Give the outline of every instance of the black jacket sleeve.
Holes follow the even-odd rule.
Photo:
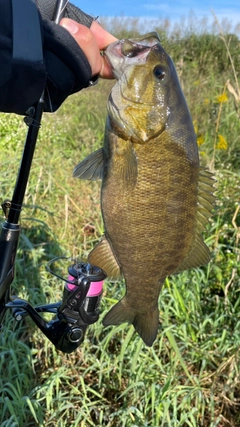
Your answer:
[[[12,112],[25,115],[28,109],[38,101],[45,87],[45,111],[51,112],[56,111],[65,99],[70,95],[88,86],[91,78],[91,68],[82,50],[67,30],[51,21],[55,7],[55,0],[30,0],[0,0],[0,63],[1,67],[0,78],[0,112]],[[69,2],[65,15],[90,28],[93,18],[85,14]],[[21,3],[23,9],[18,9]]]

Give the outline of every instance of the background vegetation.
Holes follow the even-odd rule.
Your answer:
[[[240,156],[240,93],[239,89],[240,45],[237,31],[224,33],[221,28],[216,32],[199,31],[200,23],[196,21],[194,28],[169,32],[164,25],[157,29],[161,35],[164,46],[175,62],[196,129],[202,163],[213,171],[218,182],[217,204],[204,237],[212,251],[212,262],[207,266],[167,279],[160,297],[161,329],[153,348],[146,348],[132,328],[125,325],[104,329],[100,321],[88,329],[84,344],[70,356],[55,350],[28,318],[20,325],[7,314],[0,338],[0,423],[2,427],[29,427],[33,426],[60,427],[87,427],[94,426],[117,427],[217,427],[240,427],[240,254],[239,250],[240,230],[240,189],[239,178]],[[73,167],[84,157],[102,144],[107,100],[112,82],[101,82],[97,86],[70,98],[56,114],[44,117],[21,218],[22,229],[16,266],[16,279],[14,283],[14,292],[36,304],[61,300],[63,283],[49,275],[45,268],[46,262],[57,254],[85,258],[102,233],[99,199],[99,183],[81,182],[71,178]],[[1,114],[0,119],[1,172],[0,177],[1,200],[11,197],[25,136],[26,128],[20,117]],[[124,283],[113,284],[106,280],[101,308],[101,317],[124,294]],[[132,22],[127,33],[138,34],[137,22]],[[105,22],[114,26],[116,35],[124,36],[122,29],[112,22]]]

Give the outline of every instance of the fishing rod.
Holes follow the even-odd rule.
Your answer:
[[[38,103],[27,111],[24,121],[28,127],[25,144],[12,198],[2,203],[2,208],[6,219],[3,224],[0,235],[0,330],[3,329],[3,321],[7,310],[11,310],[15,320],[20,321],[29,315],[36,325],[53,344],[58,349],[66,353],[72,353],[83,341],[87,327],[97,321],[99,317],[99,308],[102,292],[103,281],[106,276],[103,270],[88,263],[84,263],[77,260],[71,260],[72,264],[68,268],[68,274],[66,278],[54,273],[52,265],[61,260],[69,261],[68,257],[58,257],[51,260],[46,267],[49,272],[65,282],[62,301],[33,307],[29,302],[11,294],[11,285],[14,279],[15,262],[20,233],[19,220],[28,181],[44,108],[45,91],[43,92]],[[21,13],[22,3],[17,0],[12,0],[13,20],[14,29],[13,34],[13,48],[16,44],[20,50],[22,44],[16,37],[21,37],[19,31],[22,23],[17,18]],[[27,13],[29,4],[31,17],[36,22],[33,26],[36,30],[34,35],[38,46],[40,33],[37,9],[33,9],[34,2],[25,1],[24,13]],[[58,24],[64,15],[68,0],[57,0],[53,20]],[[47,322],[39,313],[50,313],[54,315],[53,319]]]

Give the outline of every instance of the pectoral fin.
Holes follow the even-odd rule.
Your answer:
[[[92,264],[101,268],[104,270],[109,278],[117,279],[121,277],[121,274],[120,267],[117,261],[110,245],[105,235],[102,239],[95,247],[90,253],[88,257],[88,261]]]
[[[73,177],[76,177],[80,179],[87,180],[95,180],[102,179],[103,175],[103,148],[101,148],[96,151],[92,153],[88,156],[74,168],[73,175]]]
[[[119,139],[118,143],[115,150],[115,162],[114,167],[116,167],[118,171],[120,179],[123,179],[125,187],[129,188],[134,188],[137,182],[138,174],[138,164],[136,155],[134,150],[130,141],[126,140]]]

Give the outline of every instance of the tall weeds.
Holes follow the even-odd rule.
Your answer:
[[[88,427],[93,426],[116,427],[240,427],[240,361],[239,357],[240,333],[239,203],[240,129],[238,104],[240,47],[237,34],[211,34],[203,31],[195,35],[193,30],[201,25],[197,21],[188,34],[180,34],[179,26],[170,36],[167,21],[164,26],[152,27],[161,33],[164,46],[174,59],[194,122],[197,134],[202,165],[213,167],[218,183],[216,209],[204,236],[212,252],[212,261],[208,266],[187,272],[167,279],[159,300],[161,323],[158,339],[151,349],[145,347],[132,327],[125,325],[104,329],[101,320],[105,313],[124,294],[124,282],[113,283],[106,281],[102,300],[100,321],[89,328],[85,341],[74,354],[65,355],[55,349],[27,318],[21,325],[7,315],[0,337],[0,422],[2,427],[70,427]],[[101,82],[98,86],[71,97],[56,114],[44,117],[21,218],[22,231],[17,259],[14,292],[36,304],[61,300],[63,283],[49,275],[45,268],[47,261],[57,255],[79,256],[84,259],[103,231],[100,213],[99,184],[76,181],[71,177],[74,166],[89,153],[102,145],[106,112],[105,106],[112,82]],[[1,114],[0,119],[0,136],[1,164],[0,184],[2,200],[11,197],[26,130],[20,117]],[[128,32],[124,34],[125,20],[118,30],[115,21],[110,22],[115,28],[115,34],[123,36],[139,31],[129,25]]]

